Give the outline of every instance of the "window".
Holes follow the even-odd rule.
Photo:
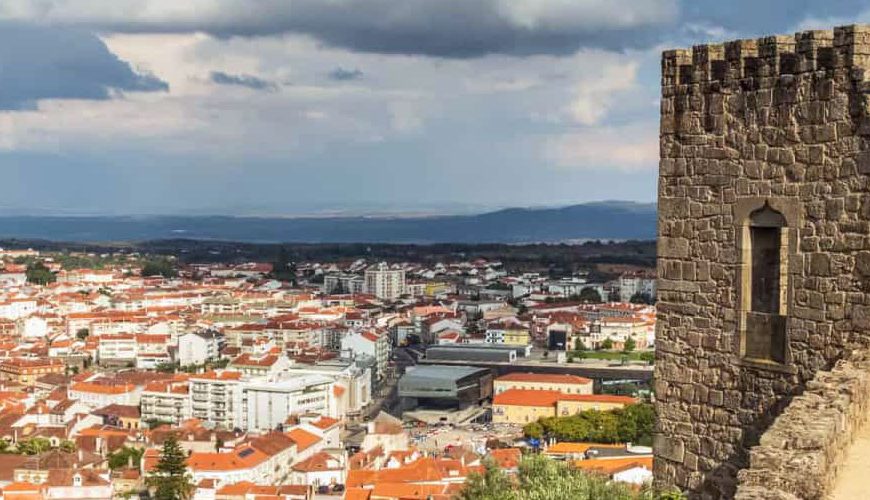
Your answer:
[[[742,354],[745,358],[766,362],[785,363],[786,340],[788,233],[785,217],[765,203],[763,207],[751,213],[744,228],[743,263],[741,294],[741,302],[743,313]]]

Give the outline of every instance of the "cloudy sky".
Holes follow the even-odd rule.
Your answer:
[[[869,1],[825,0],[363,0],[1,0],[0,5],[0,213],[247,214],[269,215],[331,212],[455,212],[509,206],[556,205],[607,199],[653,201],[655,196],[659,54],[662,48],[870,20]]]

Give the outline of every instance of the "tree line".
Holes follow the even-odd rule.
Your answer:
[[[523,430],[526,437],[534,439],[552,439],[569,442],[622,443],[628,442],[651,447],[655,420],[655,413],[652,404],[638,403],[624,408],[605,411],[589,410],[573,415],[561,417],[549,417],[527,424]]]

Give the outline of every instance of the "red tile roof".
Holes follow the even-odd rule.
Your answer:
[[[497,382],[521,382],[540,383],[563,384],[577,384],[584,385],[594,382],[590,379],[573,375],[565,374],[522,373],[511,373],[500,377],[495,380]]]

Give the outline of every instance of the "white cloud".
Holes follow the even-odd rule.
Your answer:
[[[114,100],[92,103],[80,101],[43,101],[36,111],[0,115],[0,149],[11,150],[73,152],[114,150],[203,156],[204,162],[190,162],[190,168],[210,168],[215,157],[240,160],[317,158],[331,150],[378,142],[388,149],[391,141],[420,140],[451,143],[473,131],[484,141],[503,141],[519,155],[540,155],[540,145],[533,138],[580,125],[607,124],[614,113],[656,114],[647,106],[651,97],[636,86],[639,62],[646,54],[585,50],[566,58],[544,55],[520,58],[496,54],[476,59],[434,59],[422,56],[363,54],[327,47],[308,37],[293,35],[274,37],[220,39],[204,34],[116,34],[103,37],[107,45],[118,57],[169,82],[169,93],[128,93]],[[214,72],[243,75],[281,84],[267,93],[239,86],[217,85],[210,80]],[[586,160],[590,166],[600,165],[599,157],[576,153],[564,140],[560,150],[550,140],[546,155],[559,152],[557,165],[574,167]],[[337,67],[361,68],[366,78],[339,82],[328,75]],[[627,153],[609,159],[627,162],[618,168],[634,168],[637,159]]]
[[[629,124],[631,125],[588,128],[554,136],[545,140],[543,154],[555,167],[571,169],[596,169],[647,170],[656,166],[659,154],[658,127],[653,123]]]
[[[621,65],[604,65],[601,69],[600,73],[577,84],[574,97],[569,107],[569,112],[575,121],[584,125],[593,125],[598,123],[607,115],[619,93],[635,88],[638,64],[634,62]]]
[[[639,27],[651,23],[664,23],[674,16],[676,9],[676,2],[620,0],[497,0],[498,10],[516,25],[530,30],[546,26],[570,28],[586,27],[591,28],[603,26],[625,28]]]

